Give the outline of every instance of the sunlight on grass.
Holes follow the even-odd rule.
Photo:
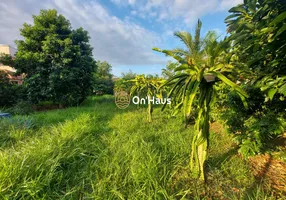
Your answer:
[[[243,198],[250,199],[271,197],[256,184],[249,170],[247,163],[237,156],[232,145],[231,138],[224,133],[211,133],[210,158],[207,164],[207,182],[205,187],[191,178],[188,166],[189,154],[191,150],[192,128],[185,129],[182,120],[178,118],[166,118],[157,107],[154,112],[153,122],[149,123],[146,118],[145,109],[132,107],[125,110],[120,110],[115,107],[112,97],[90,98],[80,107],[36,113],[28,117],[15,117],[10,120],[1,120],[0,178],[0,199],[80,199],[84,198],[99,199],[197,199],[205,197],[221,199],[238,199]]]

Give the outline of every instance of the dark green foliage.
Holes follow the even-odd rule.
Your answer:
[[[255,114],[254,113],[262,110],[262,107],[264,103],[264,98],[263,94],[259,88],[257,87],[245,86],[244,89],[247,93],[249,96],[247,100],[248,104],[248,108],[245,108],[242,103],[239,97],[239,96],[232,92],[229,92],[228,95],[228,105],[233,108],[235,112],[244,112],[249,115]]]
[[[9,54],[0,53],[0,63],[2,63],[4,65],[13,67],[14,66],[14,62],[12,58]]]
[[[246,156],[254,155],[265,151],[270,149],[271,145],[271,140],[281,134],[283,134],[286,129],[285,118],[286,117],[284,111],[285,107],[277,97],[270,102],[264,102],[264,96],[261,90],[256,87],[252,87],[248,85],[244,88],[248,95],[248,105],[250,106],[246,110],[243,105],[240,101],[239,96],[233,93],[228,93],[228,100],[226,103],[227,109],[222,115],[223,119],[227,119],[227,123],[230,132],[235,134],[237,141],[240,146],[239,152]]]
[[[267,94],[271,100],[275,93],[279,93],[284,96],[286,96],[286,47],[286,5],[285,0],[267,0],[263,1],[257,0],[245,0],[243,4],[236,6],[229,10],[232,14],[226,18],[225,22],[227,23],[230,34],[229,40],[234,44],[233,49],[234,54],[238,57],[238,67],[243,65],[248,67],[249,74],[254,76],[262,90],[267,91]],[[273,81],[277,79],[277,82]]]
[[[245,88],[249,96],[248,101],[248,109],[245,109],[238,100],[238,96],[231,93],[229,95],[228,102],[226,102],[227,109],[224,115],[224,119],[226,119],[232,133],[236,134],[240,147],[240,152],[246,156],[252,155],[269,150],[271,139],[284,133],[286,127],[284,122],[286,118],[285,114],[286,104],[285,100],[286,90],[286,19],[286,4],[284,0],[245,0],[244,3],[230,9],[231,14],[225,20],[228,26],[228,31],[230,34],[229,40],[231,44],[231,49],[233,56],[231,61],[241,74],[237,74],[238,80],[246,85]]]
[[[0,107],[9,106],[11,106],[20,100],[24,100],[26,98],[25,93],[25,89],[23,86],[10,83],[8,78],[6,72],[2,71],[0,71]]]
[[[2,71],[0,71],[0,107],[5,106],[13,104],[13,98],[11,98],[13,95],[12,89],[13,85],[10,83],[6,73]]]
[[[12,105],[14,106],[7,109],[7,111],[13,115],[28,115],[34,112],[34,109],[32,108],[32,104],[28,102],[20,100],[18,100],[16,104]]]
[[[94,72],[93,79],[94,77],[93,88],[93,93],[98,95],[109,94],[113,94],[113,91],[114,83],[113,83],[111,71],[112,71],[112,66],[108,63],[106,61],[102,62],[101,61],[97,61],[96,64],[97,66],[97,70],[95,74]]]
[[[35,24],[31,25],[25,23],[20,32],[24,39],[16,42],[18,50],[15,61],[15,67],[19,73],[23,73],[27,74],[25,81],[25,86],[27,90],[28,99],[34,103],[42,101],[50,100],[56,103],[64,105],[74,105],[78,104],[84,100],[90,92],[92,79],[92,73],[95,68],[95,63],[92,57],[92,49],[89,44],[89,39],[88,32],[80,28],[72,31],[70,23],[64,16],[58,14],[56,10],[42,10],[38,16],[33,16]]]

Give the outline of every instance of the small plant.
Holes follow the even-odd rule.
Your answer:
[[[130,93],[132,95],[136,95],[139,97],[147,97],[150,99],[152,99],[154,97],[162,98],[162,93],[164,88],[162,87],[161,86],[164,81],[164,80],[159,78],[153,77],[145,77],[145,75],[138,75],[133,79],[128,82],[133,82]],[[150,123],[152,120],[152,116],[153,108],[152,103],[148,102],[148,109],[147,107],[148,114],[147,119]]]
[[[28,115],[34,112],[34,111],[31,104],[29,102],[23,101],[21,101],[17,103],[12,107],[6,110],[9,112],[14,115]]]
[[[239,100],[239,96],[231,92],[228,95],[227,101],[226,103],[227,109],[223,112],[221,116],[226,122],[229,128],[229,132],[234,134],[236,140],[240,148],[239,151],[244,157],[248,157],[254,155],[270,150],[274,147],[271,141],[277,137],[285,132],[286,128],[285,120],[285,116],[281,102],[277,96],[271,101],[264,102],[265,97],[260,89],[254,86],[249,85],[244,87],[245,90],[249,96],[248,101],[248,109],[245,109],[242,104]]]
[[[4,119],[0,120],[1,129],[2,131],[7,130],[12,126],[16,129],[21,129],[19,130],[26,129],[31,129],[35,127],[34,119],[29,116],[14,116],[16,117]]]

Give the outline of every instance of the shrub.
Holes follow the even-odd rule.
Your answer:
[[[9,81],[8,77],[6,73],[2,71],[0,71],[0,106],[9,106],[13,104],[15,99],[14,100],[13,93],[13,86]]]
[[[19,130],[27,129],[31,129],[35,127],[34,119],[29,116],[16,116],[12,118],[8,118],[2,119],[0,121],[0,127],[1,133],[3,130],[3,132],[7,131],[12,127],[16,129],[21,129]]]
[[[26,99],[26,94],[25,89],[23,85],[17,85],[10,83],[6,72],[0,71],[0,107],[9,106],[11,106],[15,104],[16,102],[21,101]]]
[[[239,96],[233,93],[229,93],[228,96],[227,105],[226,103],[227,108],[222,115],[223,119],[226,119],[229,131],[235,134],[236,141],[237,141],[240,147],[239,152],[246,157],[260,153],[261,153],[267,150],[271,150],[272,146],[269,145],[271,140],[280,135],[285,131],[286,125],[283,119],[285,119],[285,112],[283,111],[284,103],[277,98],[275,98],[270,102],[265,102],[264,99],[265,99],[264,94],[259,90],[261,89],[251,86],[247,86],[245,89],[249,96],[248,101],[248,109],[245,109],[239,98]]]
[[[6,110],[8,112],[14,115],[28,115],[34,112],[34,111],[31,104],[28,102],[24,101],[20,101],[17,103],[12,107]]]

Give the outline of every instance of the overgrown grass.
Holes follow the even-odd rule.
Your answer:
[[[0,199],[7,199],[269,199],[274,198],[260,187],[255,181],[246,162],[237,156],[230,137],[223,133],[211,133],[210,155],[207,165],[207,183],[204,185],[191,178],[188,166],[189,158],[189,153],[191,149],[192,128],[185,129],[180,118],[168,118],[159,109],[155,109],[152,123],[147,123],[145,110],[133,107],[123,110],[116,109],[112,97],[91,97],[80,107],[44,112],[39,112],[27,117],[16,116],[11,119],[0,119]]]

